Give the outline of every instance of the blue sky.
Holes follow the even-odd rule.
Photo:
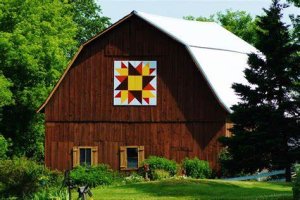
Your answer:
[[[154,14],[172,17],[183,18],[181,17],[189,15],[198,16],[206,16],[206,17],[219,11],[223,11],[227,9],[238,10],[243,10],[248,12],[253,16],[262,14],[262,8],[268,8],[270,4],[271,0],[96,0],[101,5],[104,15],[110,17],[112,22],[114,22],[128,14],[133,10],[141,11]],[[288,14],[300,14],[300,9],[293,6],[289,8],[285,9],[284,16],[284,21],[289,22]]]

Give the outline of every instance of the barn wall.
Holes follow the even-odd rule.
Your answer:
[[[61,170],[71,168],[71,152],[73,146],[98,146],[98,161],[101,163],[107,163],[114,169],[119,169],[119,146],[140,145],[145,147],[145,157],[152,155],[163,156],[170,159],[173,159],[179,162],[186,157],[192,158],[196,156],[209,161],[212,167],[216,169],[217,157],[221,147],[217,141],[218,136],[224,135],[225,128],[224,123],[216,122],[210,123],[46,123],[46,156],[46,165],[52,169],[56,169]]]
[[[226,113],[216,100],[203,77],[186,51],[185,47],[171,39],[143,21],[134,18],[120,25],[107,34],[91,43],[83,51],[79,56],[74,65],[61,83],[60,86],[46,106],[46,121],[69,121],[73,122],[84,121],[153,121],[157,122],[168,121],[219,121],[224,119]],[[143,106],[139,107],[131,106],[113,106],[113,60],[136,60],[157,60],[157,70],[158,75],[157,80],[157,106]]]
[[[227,113],[217,101],[204,78],[197,68],[183,45],[176,42],[145,22],[133,16],[113,29],[92,42],[84,48],[52,97],[45,108],[46,124],[46,138],[45,161],[47,167],[62,170],[71,167],[71,150],[73,146],[84,145],[98,145],[99,153],[98,161],[109,164],[115,169],[119,169],[119,145],[145,145],[145,156],[154,155],[164,156],[180,162],[184,157],[198,157],[209,161],[212,167],[217,167],[217,155],[220,149],[217,139],[220,135],[225,135],[225,120]],[[157,60],[157,106],[113,106],[113,60]]]

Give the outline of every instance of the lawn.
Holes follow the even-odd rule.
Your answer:
[[[100,187],[92,189],[94,200],[107,199],[129,200],[136,199],[160,199],[158,200],[167,199],[203,199],[207,200],[214,199],[224,199],[228,200],[241,199],[247,199],[252,200],[256,199],[279,200],[292,200],[292,190],[290,184],[282,183],[249,182],[212,180],[166,180],[164,181],[150,182],[133,184],[118,186]]]

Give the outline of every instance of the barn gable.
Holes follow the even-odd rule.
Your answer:
[[[93,41],[122,23],[132,16],[137,16],[143,19],[150,24],[185,46],[187,50],[204,77],[216,98],[222,107],[229,112],[232,105],[238,102],[238,99],[231,86],[234,82],[247,83],[243,75],[243,71],[247,66],[248,53],[258,52],[255,48],[217,24],[212,22],[196,22],[153,15],[141,12],[132,11],[133,12],[114,24],[110,27],[81,46],[56,85],[44,103],[40,107],[37,112],[41,111],[49,101],[66,75],[73,64],[77,57],[83,49],[85,47]],[[107,54],[111,51],[108,49]]]

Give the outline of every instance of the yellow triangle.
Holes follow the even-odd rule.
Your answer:
[[[150,75],[150,67],[148,62],[143,68],[142,73],[142,75]]]
[[[115,70],[119,73],[117,74],[120,75],[124,76],[128,75],[128,69],[126,68],[127,69],[123,68],[120,68]]]
[[[142,93],[142,97],[145,98],[151,98],[156,96],[150,91],[144,90],[143,90]]]
[[[121,91],[121,103],[124,103],[128,98],[128,91]]]

